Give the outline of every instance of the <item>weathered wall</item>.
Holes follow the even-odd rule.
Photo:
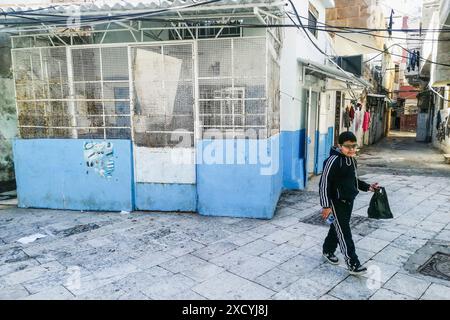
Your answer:
[[[125,210],[130,212],[133,208],[133,194],[132,159],[131,140],[115,140],[53,139],[17,139],[14,143],[14,154],[15,158],[19,207],[31,207],[61,209],[83,210],[118,211]]]
[[[335,0],[335,7],[326,9],[326,23],[333,26],[342,27],[347,27],[349,26],[363,28],[380,28],[382,29],[386,27],[386,20],[384,19],[383,8],[376,0]],[[371,45],[379,49],[383,49],[384,38],[376,37]],[[352,36],[358,36],[352,40],[360,42],[364,40],[360,35],[347,34],[346,36],[352,38]],[[381,34],[384,32],[374,32],[374,34]],[[363,50],[364,46],[359,48]]]
[[[12,151],[12,142],[17,133],[17,120],[14,93],[14,87],[11,70],[10,38],[5,34],[0,34],[0,184],[14,180],[14,171]]]

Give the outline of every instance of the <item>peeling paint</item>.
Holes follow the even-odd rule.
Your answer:
[[[94,168],[95,172],[97,172],[99,176],[107,178],[111,178],[114,170],[114,162],[113,157],[114,153],[113,144],[110,142],[84,142],[84,159],[86,164],[88,168]]]

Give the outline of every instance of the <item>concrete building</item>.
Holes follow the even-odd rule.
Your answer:
[[[448,32],[425,32],[424,39],[428,40],[423,43],[422,49],[422,57],[428,60],[422,63],[420,70],[420,77],[422,81],[421,88],[424,90],[431,90],[430,95],[422,96],[419,107],[421,111],[421,115],[418,126],[421,131],[426,130],[425,134],[435,147],[440,149],[445,153],[450,153],[450,123],[448,120],[450,114],[449,110],[450,70],[450,37]],[[450,21],[450,3],[447,1],[428,0],[423,2],[423,24],[425,29],[449,29]]]
[[[360,146],[374,143],[384,137],[388,114],[386,101],[389,101],[389,93],[394,90],[395,69],[388,49],[383,53],[379,52],[389,48],[386,41],[387,31],[376,31],[369,34],[361,32],[340,34],[332,34],[334,48],[336,55],[344,57],[353,56],[360,56],[362,77],[370,83],[370,90],[362,88],[358,90],[349,90],[343,86],[338,94],[341,98],[339,100],[340,104],[337,109],[335,124],[335,136],[346,129],[344,121],[344,114],[347,107],[355,109],[355,117],[348,129],[356,134]],[[344,1],[335,1],[335,7],[327,10],[327,25],[332,26],[351,26],[357,28],[386,29],[386,23],[383,8],[378,1],[366,0]],[[364,116],[367,111],[371,117],[367,131],[363,129]]]
[[[366,83],[353,75],[326,64],[327,60],[313,45],[312,41],[323,51],[330,51],[328,35],[309,24],[306,31],[301,28],[257,28],[252,25],[290,23],[287,12],[295,19],[285,2],[262,0],[212,2],[202,6],[193,2],[169,1],[94,3],[39,9],[46,28],[21,25],[21,33],[12,37],[12,61],[18,119],[19,137],[14,143],[14,159],[18,189],[19,206],[82,210],[127,210],[194,211],[207,215],[272,218],[281,190],[305,188],[309,175],[319,173],[333,141],[334,105],[332,94],[326,90],[327,81],[333,80],[354,87],[364,87]],[[313,15],[317,22],[325,22],[325,9],[334,6],[333,1],[293,1],[300,16]],[[75,10],[70,28],[62,27],[58,15],[67,15],[67,10]],[[108,20],[90,24],[86,18],[108,13]],[[9,28],[24,21],[14,16],[8,16]],[[116,15],[134,16],[135,20],[113,21]],[[157,11],[160,21],[145,17]],[[13,8],[17,12],[28,11],[23,8]]]

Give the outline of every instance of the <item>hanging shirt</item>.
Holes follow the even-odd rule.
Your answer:
[[[418,51],[416,51],[416,60],[417,68],[419,68],[420,60],[420,52]]]
[[[361,125],[361,111],[357,109],[355,112],[355,131],[358,131],[360,129]]]
[[[355,116],[355,111],[353,107],[353,105],[350,109],[349,114],[351,120],[353,121]]]
[[[394,21],[393,23],[393,18],[394,10],[391,10],[390,18],[389,21],[388,30],[387,30],[389,34],[390,37],[392,34],[392,28]]]
[[[370,122],[370,112],[366,111],[364,114],[363,125],[363,130],[364,132],[368,131]]]
[[[350,116],[348,111],[345,111],[343,117],[344,123],[344,127],[349,128],[351,125],[351,121]]]
[[[436,129],[440,129],[439,128],[441,121],[441,117],[440,110],[438,110],[437,114],[436,125]]]

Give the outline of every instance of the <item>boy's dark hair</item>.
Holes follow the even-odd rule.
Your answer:
[[[357,138],[356,137],[352,132],[348,131],[347,131],[340,134],[338,139],[338,143],[341,145],[346,141],[357,142]]]

